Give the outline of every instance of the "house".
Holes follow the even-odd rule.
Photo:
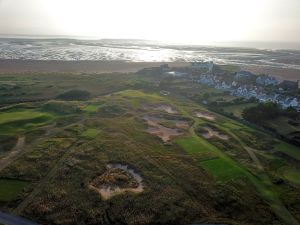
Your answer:
[[[259,75],[261,76],[257,77],[256,82],[256,84],[260,85],[265,86],[273,85],[274,86],[278,84],[278,80],[277,82],[276,78],[273,77],[268,75]]]
[[[235,79],[239,80],[241,79],[245,80],[243,79],[250,79],[255,76],[255,75],[248,71],[239,71],[241,72],[237,72],[235,76]]]
[[[163,64],[159,66],[161,67],[160,68],[161,72],[165,72],[170,71],[170,66],[169,68],[168,64]]]
[[[199,61],[201,62],[192,62],[190,66],[191,69],[194,70],[200,70],[204,69],[208,71],[207,72],[211,73],[213,69],[214,64],[213,63],[212,61],[207,61],[209,62],[203,61]]]
[[[298,80],[296,81],[285,80],[283,81],[279,84],[279,88],[282,88],[284,90],[288,90],[290,91],[297,90],[299,86],[299,82]]]

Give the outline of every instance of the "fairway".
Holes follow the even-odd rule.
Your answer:
[[[229,162],[222,158],[218,158],[216,159],[211,159],[203,161],[200,162],[200,165],[208,171],[218,180],[225,181],[234,180],[241,177],[245,176],[244,171],[238,167]]]
[[[47,124],[49,122],[54,119],[54,116],[48,113],[31,110],[17,110],[19,111],[5,112],[0,113],[0,133],[5,134],[12,134],[25,131],[40,126]]]

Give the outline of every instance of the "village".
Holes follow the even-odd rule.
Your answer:
[[[299,89],[299,81],[284,80],[280,83],[274,76],[262,74],[260,76],[247,71],[241,71],[233,73],[229,73],[220,69],[218,65],[216,65],[211,61],[208,62],[202,61],[200,62],[192,62],[189,67],[175,68],[177,69],[171,68],[166,64],[161,65],[160,67],[146,68],[139,72],[155,73],[159,73],[163,75],[188,79],[193,82],[195,82],[228,92],[230,95],[240,97],[247,99],[255,99],[260,102],[273,102],[279,104],[284,109],[291,107],[300,112],[300,101],[298,89]]]

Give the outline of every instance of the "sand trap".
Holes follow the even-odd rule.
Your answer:
[[[188,122],[184,121],[176,121],[176,127],[180,129],[188,129],[190,126]]]
[[[196,117],[200,118],[204,118],[213,121],[211,120],[215,120],[215,117],[209,113],[205,112],[197,112],[195,113]]]
[[[223,140],[227,140],[230,138],[226,135],[221,133],[221,132],[213,130],[212,128],[208,127],[204,127],[204,128],[207,132],[201,134],[204,138],[209,139],[213,137],[214,136],[215,136]]]
[[[166,112],[170,114],[177,114],[178,112],[170,106],[168,105],[160,105],[156,107],[153,109]]]
[[[92,189],[98,192],[104,200],[106,200],[116,195],[122,194],[127,192],[138,193],[143,192],[144,188],[142,181],[143,181],[142,177],[132,169],[128,169],[128,165],[118,164],[108,164],[106,172],[100,176],[95,178],[89,186]]]
[[[177,128],[173,129],[165,127],[159,124],[160,120],[159,118],[152,116],[147,116],[147,115],[143,117],[143,118],[150,127],[147,130],[148,133],[153,134],[157,136],[163,140],[163,142],[167,142],[170,141],[171,137],[176,136],[182,135],[183,133],[178,129]]]

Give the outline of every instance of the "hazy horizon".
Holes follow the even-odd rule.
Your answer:
[[[72,1],[68,0],[47,0],[43,1],[33,0],[0,0],[0,35],[53,36],[77,37],[90,39],[133,39],[152,40],[173,43],[192,45],[211,45],[261,48],[282,49],[300,49],[300,1],[296,0],[248,0],[242,1],[234,0],[220,1],[222,0],[202,1],[191,0],[185,1],[180,0],[174,1],[167,0],[163,2],[155,1],[140,1],[136,0],[122,1],[89,0],[85,1],[81,0]],[[277,47],[278,43],[283,45]]]

